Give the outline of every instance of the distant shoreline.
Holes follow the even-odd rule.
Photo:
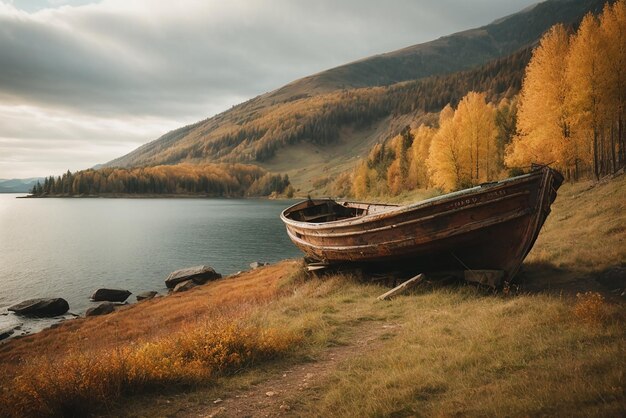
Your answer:
[[[283,196],[228,196],[197,194],[134,194],[115,193],[111,194],[87,195],[58,195],[36,196],[29,194],[22,196],[17,196],[18,199],[46,199],[51,198],[74,199],[84,198],[93,199],[101,198],[104,199],[122,199],[126,198],[137,199],[154,199],[161,198],[174,199],[178,198],[189,199],[232,199],[267,200],[292,200],[305,199],[302,197],[294,197],[290,198]]]

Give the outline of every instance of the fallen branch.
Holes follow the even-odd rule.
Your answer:
[[[423,281],[425,277],[424,274],[419,274],[411,278],[402,283],[396,287],[381,295],[376,299],[381,300],[387,300],[401,293],[403,293],[414,287],[422,281]]]

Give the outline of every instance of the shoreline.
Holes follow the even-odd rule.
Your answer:
[[[290,198],[282,196],[275,197],[267,196],[226,196],[212,195],[190,194],[121,194],[77,195],[58,195],[36,196],[29,194],[25,196],[16,196],[17,199],[53,199],[57,198],[66,199],[143,199],[157,199],[161,198],[166,199],[175,199],[179,198],[184,199],[223,199],[228,200],[232,199],[255,200],[294,200],[305,199],[306,197],[295,197]]]
[[[85,309],[71,309],[61,315],[51,317],[23,316],[7,310],[10,304],[0,308],[0,318],[11,319],[6,323],[0,323],[0,331],[6,331],[0,335],[6,335],[0,341],[0,347],[12,341],[40,334],[44,332],[50,332],[54,329],[76,320],[85,320],[98,317],[105,317],[109,314],[91,315],[86,315],[86,311],[108,301],[95,301],[89,297],[90,302],[89,307]],[[108,302],[116,304],[113,313],[125,311],[149,301],[154,304],[156,300],[169,299],[173,297],[184,297],[188,294],[187,290],[178,292],[171,288],[164,286],[155,290],[156,295],[147,299],[137,300],[137,296],[142,291],[132,292],[128,299],[123,302]],[[267,267],[281,271],[287,265],[299,262],[300,258],[285,258],[272,263],[263,263],[258,266],[224,275],[217,279],[209,280],[202,284],[197,284],[192,288],[202,288],[211,283],[218,284],[246,275],[262,272]]]

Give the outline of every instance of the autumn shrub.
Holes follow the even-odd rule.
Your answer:
[[[584,322],[593,323],[600,322],[607,318],[608,315],[607,308],[604,296],[597,292],[588,291],[584,293],[577,293],[576,298],[576,302],[573,308],[573,312],[577,319]]]
[[[176,385],[185,386],[210,383],[212,379],[272,358],[288,352],[298,338],[287,331],[248,325],[241,320],[222,319],[183,330],[172,336],[136,345],[129,345],[113,350],[89,352],[71,352],[63,358],[52,361],[50,357],[42,356],[24,365],[22,372],[0,392],[0,405],[11,406],[2,412],[10,416],[82,416],[95,406],[110,402],[123,395],[138,393]]]

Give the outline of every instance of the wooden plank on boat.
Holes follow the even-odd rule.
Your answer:
[[[397,295],[405,292],[414,287],[422,281],[423,281],[425,277],[424,274],[419,274],[413,277],[402,283],[396,287],[385,293],[381,295],[376,299],[380,300],[387,300]]]
[[[464,273],[465,280],[468,281],[490,286],[494,288],[499,287],[504,276],[504,271],[500,270],[466,270]]]

